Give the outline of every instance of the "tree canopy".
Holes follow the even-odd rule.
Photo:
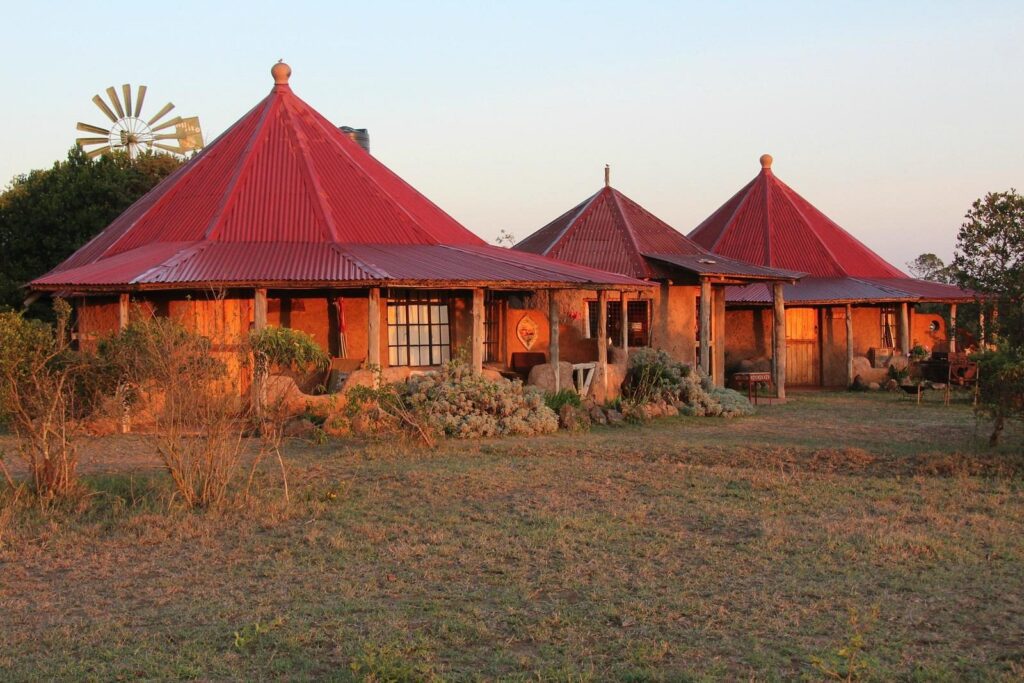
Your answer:
[[[952,269],[956,279],[962,286],[995,296],[1000,304],[1000,330],[1010,343],[1019,346],[1024,345],[1024,234],[1024,197],[1011,189],[1005,192],[991,192],[974,202],[959,231]]]
[[[29,281],[49,271],[104,228],[133,203],[181,165],[183,160],[167,154],[144,154],[133,160],[122,154],[105,155],[92,160],[77,146],[70,150],[66,160],[56,162],[51,169],[36,170],[16,177],[0,196],[0,306],[20,307],[25,295],[21,287]]]
[[[933,253],[925,253],[920,255],[912,261],[906,264],[909,271],[913,277],[926,280],[948,284],[953,284],[955,281],[951,267],[946,265],[942,259]]]

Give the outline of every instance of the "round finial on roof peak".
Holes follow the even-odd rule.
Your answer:
[[[280,59],[271,69],[271,73],[274,79],[275,85],[287,85],[292,72],[291,67]]]
[[[763,154],[760,158],[760,162],[762,169],[769,170],[771,169],[773,161],[773,157],[769,154]]]

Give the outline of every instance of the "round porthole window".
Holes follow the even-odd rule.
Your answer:
[[[929,327],[930,332],[938,332],[940,326],[938,321],[934,320],[930,322]]]

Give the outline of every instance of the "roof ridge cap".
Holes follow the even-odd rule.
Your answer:
[[[279,98],[266,97],[263,101],[266,105],[242,153],[232,177],[229,181],[219,206],[211,217],[204,232],[204,239],[212,240],[221,233],[220,221],[227,213],[229,208],[235,203],[237,195],[235,191],[239,184],[244,173],[248,168],[253,157],[256,145],[260,138],[260,134],[266,125],[271,111]]]
[[[187,245],[164,259],[159,263],[151,267],[140,273],[131,280],[130,284],[138,283],[143,281],[152,274],[162,270],[166,270],[175,267],[188,260],[200,252],[206,249],[211,242],[207,240],[200,240]]]
[[[368,273],[372,273],[378,276],[379,279],[392,279],[391,274],[387,271],[375,264],[367,262],[363,259],[358,257],[339,243],[335,242],[329,242],[329,247],[343,257],[351,260],[357,264],[361,269]]]
[[[566,224],[556,238],[552,240],[548,247],[541,252],[541,255],[548,256],[551,251],[562,239],[567,237],[569,233],[575,226],[578,221],[591,210],[604,188],[592,195],[579,206],[579,209]]]
[[[645,277],[650,276],[651,272],[648,264],[644,261],[640,247],[635,232],[631,223],[628,219],[622,206],[619,200],[620,193],[609,186],[608,189],[614,202],[618,219],[627,235],[635,253],[630,255],[630,259],[634,264],[639,266],[639,271],[643,273]]]
[[[299,151],[300,171],[312,186],[314,193],[312,200],[313,207],[323,221],[328,241],[341,242],[330,206],[325,203],[325,196],[318,174],[314,169],[311,157],[311,152],[303,131],[291,121],[283,122],[285,129],[294,139]],[[297,112],[292,112],[288,106],[288,101],[282,97],[282,107],[289,117],[299,114]],[[281,92],[289,95],[300,103],[308,107],[303,101],[292,94],[290,90]]]
[[[371,191],[386,198],[410,224],[414,231],[425,236],[429,239],[431,244],[437,244],[441,243],[435,236],[421,226],[419,221],[411,214],[406,206],[385,189],[359,164],[354,160],[343,146],[341,150],[349,160],[354,169],[366,180]],[[309,109],[312,114],[313,123],[321,130],[342,135],[331,123],[325,128],[324,123],[325,119],[318,112],[296,96],[292,96]],[[454,222],[468,231],[464,226],[453,218],[449,216]],[[401,182],[405,183],[404,179],[398,177]],[[415,193],[420,194],[416,189],[412,188]],[[420,195],[427,201],[426,196]],[[335,236],[335,241],[340,241]]]

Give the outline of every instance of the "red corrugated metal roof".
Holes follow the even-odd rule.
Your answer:
[[[938,300],[947,301],[968,301],[974,299],[975,293],[954,287],[912,279],[882,258],[830,219],[773,174],[771,156],[764,155],[760,173],[690,233],[689,237],[714,253],[771,267],[795,269],[811,275],[785,290],[786,299],[793,302]],[[738,303],[769,303],[772,297],[765,287],[754,286],[729,289],[728,301]]]
[[[29,284],[36,288],[253,282],[327,282],[428,279],[439,280],[642,284],[614,274],[591,271],[552,260],[542,262],[503,250],[509,256],[488,256],[493,249],[397,176],[297,96],[284,79],[276,83],[270,94],[199,154],[118,217],[111,225],[51,272]],[[424,249],[443,245],[484,251],[471,255],[450,249]],[[385,268],[366,263],[357,253],[364,251]]]
[[[773,174],[770,158],[765,158],[761,173],[690,233],[690,238],[715,253],[765,266],[798,270],[817,277],[830,278],[853,277],[906,278],[905,274],[887,262],[822,213]]]
[[[785,285],[783,295],[787,305],[827,305],[831,303],[872,303],[937,301],[950,302],[967,302],[975,300],[975,293],[951,286],[908,278],[892,279],[853,278],[829,278],[807,277],[792,285]],[[731,304],[772,305],[772,288],[760,283],[740,287],[728,287],[726,291],[727,302]]]
[[[777,271],[713,255],[632,200],[610,186],[606,186],[600,191],[517,244],[513,249],[553,257],[592,267],[621,273],[640,278],[657,278],[663,276],[665,266],[682,268],[693,273],[779,279],[800,277],[799,273]],[[706,268],[701,259],[719,261],[719,268]],[[648,259],[655,259],[661,263],[651,263]]]

